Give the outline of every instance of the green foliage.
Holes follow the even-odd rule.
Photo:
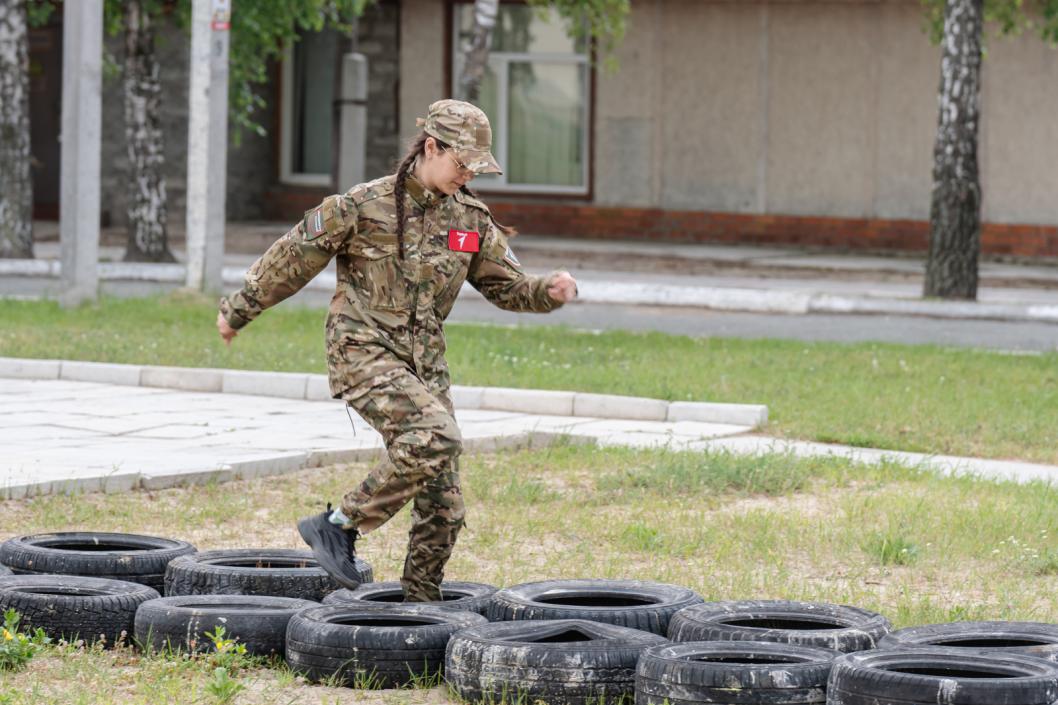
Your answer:
[[[377,674],[376,669],[372,668],[370,671],[362,669],[354,669],[352,675],[350,686],[356,690],[378,690],[383,688],[384,683],[381,676]],[[344,666],[353,664],[353,658],[343,664],[343,669],[339,669],[326,680],[324,684],[334,687],[340,687],[349,679],[348,674],[343,672]]]
[[[279,56],[285,46],[298,41],[299,32],[318,32],[328,27],[346,33],[351,32],[351,19],[360,15],[371,0],[287,0],[279,2],[234,3],[231,24],[229,103],[231,118],[236,127],[235,138],[238,139],[239,129],[248,129],[260,135],[265,135],[265,129],[253,119],[255,111],[267,105],[264,99],[254,89],[268,80],[268,61]]]
[[[245,645],[236,643],[236,639],[226,637],[226,631],[223,626],[217,625],[212,633],[207,631],[206,635],[214,645],[214,652],[209,654],[209,660],[218,670],[223,670],[227,673],[233,673],[247,666],[249,662]]]
[[[637,521],[623,526],[620,532],[620,537],[624,545],[628,548],[635,551],[650,552],[658,548],[662,542],[662,538],[657,527]]]
[[[630,0],[529,0],[530,5],[542,11],[552,9],[565,19],[569,35],[576,39],[587,39],[592,41],[610,69],[616,68],[616,63],[612,55],[624,35],[630,10]]]
[[[18,627],[21,617],[14,609],[7,609],[4,614],[4,624],[0,632],[0,671],[14,671],[21,670],[43,646],[50,642],[50,638],[45,635],[42,629],[37,629],[31,637],[19,631]]]
[[[877,532],[873,533],[863,547],[866,552],[876,558],[881,565],[909,565],[916,560],[918,553],[918,548],[915,544],[899,533],[891,532]]]
[[[222,705],[229,702],[236,695],[244,689],[245,685],[234,679],[232,675],[250,664],[245,645],[236,643],[236,638],[226,638],[226,629],[219,625],[212,631],[205,634],[213,644],[215,650],[208,655],[208,662],[214,666],[211,679],[206,686],[206,690],[215,698],[216,702]]]
[[[707,490],[721,492],[732,492],[778,496],[798,491],[803,488],[811,472],[809,465],[786,455],[776,454],[745,456],[722,451],[715,453],[660,451],[640,456],[643,463],[599,476],[596,485],[599,490],[611,492],[630,491],[661,493]]]
[[[493,499],[498,503],[517,506],[530,506],[551,501],[557,497],[557,493],[551,490],[542,482],[536,479],[519,477],[512,474],[506,483],[496,482],[494,488]]]
[[[237,144],[244,128],[259,135],[265,135],[265,128],[254,120],[254,113],[266,105],[265,99],[256,92],[259,86],[267,82],[269,61],[278,57],[286,46],[297,41],[301,32],[316,32],[329,28],[346,33],[351,32],[351,19],[360,15],[371,0],[287,0],[283,2],[267,2],[233,3],[229,57],[229,116],[235,127],[233,138]],[[191,25],[191,0],[178,0],[174,3],[163,0],[143,0],[144,10],[158,22],[166,15],[180,28],[188,32]],[[105,28],[114,37],[124,31],[127,2],[123,0],[105,0]],[[117,60],[107,56],[108,74],[116,73]],[[52,0],[39,0],[49,5]]]
[[[427,663],[424,661],[422,670],[418,672],[411,672],[409,668],[409,681],[406,687],[413,689],[427,690],[445,685],[446,681],[444,677],[443,667],[439,667],[433,670],[429,668]]]
[[[225,667],[217,667],[213,672],[213,676],[206,686],[206,691],[215,698],[217,703],[223,704],[229,702],[240,692],[245,689],[245,685],[232,678]]]
[[[1044,576],[1053,576],[1058,575],[1058,550],[1052,549],[1048,549],[1034,557],[1031,561],[1031,567],[1033,575]]]
[[[995,27],[999,36],[1016,36],[1026,31],[1036,32],[1046,41],[1053,44],[1058,44],[1058,0],[984,0],[985,21]],[[947,0],[921,0],[924,11],[925,26],[932,42],[938,44],[943,38],[944,12]]]
[[[26,4],[27,23],[31,27],[38,27],[47,23],[50,18],[52,13],[56,8],[56,4],[55,0],[29,0]]]

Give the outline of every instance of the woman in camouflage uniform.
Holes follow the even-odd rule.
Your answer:
[[[525,274],[508,244],[509,229],[494,221],[485,205],[466,186],[476,174],[501,172],[491,152],[491,131],[486,114],[472,105],[452,99],[434,102],[396,174],[355,186],[343,195],[330,196],[272,246],[249,270],[243,288],[221,300],[216,326],[226,342],[263,311],[296,292],[337,257],[337,287],[326,324],[329,377],[332,395],[345,401],[382,435],[389,458],[343,498],[339,509],[300,520],[298,528],[324,568],[348,588],[362,581],[354,564],[355,538],[379,527],[409,501],[413,502],[409,545],[402,580],[406,601],[440,600],[443,571],[465,518],[457,464],[462,445],[451,401],[443,325],[465,280],[501,309],[547,313],[576,297],[576,281],[565,271],[542,278]]]

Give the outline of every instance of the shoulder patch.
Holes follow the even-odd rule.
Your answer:
[[[341,235],[345,230],[345,214],[342,205],[342,196],[333,195],[325,198],[321,204],[315,208],[305,212],[303,220],[305,241],[313,241],[325,234],[330,235]]]

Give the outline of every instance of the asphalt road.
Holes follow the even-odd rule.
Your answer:
[[[448,320],[455,322],[476,322],[506,325],[567,325],[577,329],[654,331],[702,337],[773,338],[810,341],[859,342],[873,341],[910,344],[929,344],[1020,351],[1058,351],[1058,324],[946,319],[903,316],[859,315],[793,315],[720,312],[696,308],[576,303],[547,315],[510,313],[496,308],[477,295],[461,296]],[[40,296],[53,292],[40,279],[0,278],[0,295]],[[173,287],[144,282],[107,282],[103,288],[108,294],[119,296],[143,296]],[[280,305],[326,307],[330,299],[330,292],[305,290]]]
[[[578,329],[656,331],[693,336],[790,339],[810,341],[859,342],[871,341],[910,344],[931,344],[1019,351],[1058,351],[1058,328],[1056,324],[938,319],[918,317],[844,315],[795,315],[732,313],[690,308],[581,304],[570,305],[548,315],[518,314],[502,311],[481,299],[462,296],[456,305],[448,321],[524,325],[567,325]]]

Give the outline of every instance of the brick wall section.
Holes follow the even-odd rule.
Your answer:
[[[705,242],[770,245],[790,245],[855,250],[924,251],[928,248],[929,225],[926,221],[867,219],[681,211],[644,208],[612,208],[587,205],[505,202],[489,199],[491,209],[499,220],[527,234],[596,238],[608,238],[682,242]],[[1058,227],[991,223],[985,223],[982,230],[982,250],[986,254],[1032,257],[1058,257]]]

